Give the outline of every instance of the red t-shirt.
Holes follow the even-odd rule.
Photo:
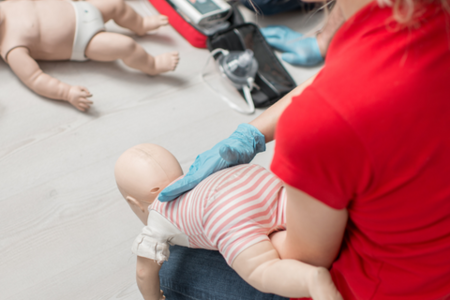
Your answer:
[[[349,220],[340,254],[331,269],[333,280],[345,299],[376,299],[409,300],[450,299],[450,16],[437,6],[429,6],[416,27],[399,29],[393,21],[391,8],[381,8],[374,2],[365,7],[345,23],[335,36],[329,49],[325,66],[312,84],[286,108],[277,125],[275,154],[271,167],[272,171],[288,184],[307,193],[331,207],[338,209],[348,208]]]

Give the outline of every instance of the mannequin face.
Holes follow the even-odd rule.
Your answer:
[[[117,161],[115,168],[115,172],[116,182],[120,192],[130,206],[133,211],[145,225],[147,223],[148,215],[148,206],[152,204],[163,189],[173,181],[182,175],[182,171],[178,162],[172,154],[162,147],[152,144],[142,144],[131,148],[124,152]]]

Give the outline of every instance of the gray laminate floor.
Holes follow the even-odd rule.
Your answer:
[[[240,123],[249,121],[260,114],[262,109],[250,116],[234,112],[206,87],[198,76],[210,52],[192,47],[172,28],[168,26],[144,37],[138,37],[112,23],[107,23],[108,30],[130,35],[148,51],[155,55],[176,49],[180,52],[181,60],[176,72],[153,78],[129,69],[119,62],[109,63],[89,62],[40,62],[44,71],[68,83],[87,86],[93,94],[94,107],[87,113],[82,113],[65,103],[45,99],[34,94],[21,83],[4,62],[0,62],[0,300],[141,299],[134,277],[135,258],[130,251],[131,243],[142,227],[115,187],[113,171],[115,161],[124,150],[136,144],[147,142],[160,144],[174,153],[186,171],[197,155],[229,135]],[[270,24],[284,24],[304,32],[319,21],[320,15],[311,17],[294,12],[272,17],[256,17],[248,11],[242,8],[248,22],[252,20],[263,26]],[[320,68],[299,68],[284,64],[298,84],[315,74]],[[268,167],[273,151],[273,145],[269,145],[267,152],[258,156],[254,162]],[[143,14],[156,10],[137,1],[128,2]]]

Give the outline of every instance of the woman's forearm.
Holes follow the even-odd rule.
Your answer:
[[[317,74],[306,81],[292,90],[291,92],[287,94],[281,99],[270,107],[264,112],[250,123],[252,125],[256,127],[265,137],[266,143],[273,140],[277,122],[279,118],[287,106],[291,103],[292,97],[296,96],[302,93],[304,89],[310,85],[314,80]]]

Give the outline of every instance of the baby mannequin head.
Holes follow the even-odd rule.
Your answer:
[[[133,211],[141,220],[145,224],[147,223],[148,213],[148,207],[156,198],[161,191],[173,181],[183,174],[181,167],[175,157],[167,150],[160,146],[153,144],[140,144],[129,149],[122,154],[117,161],[115,167],[115,176],[117,185],[122,195],[127,201]]]

